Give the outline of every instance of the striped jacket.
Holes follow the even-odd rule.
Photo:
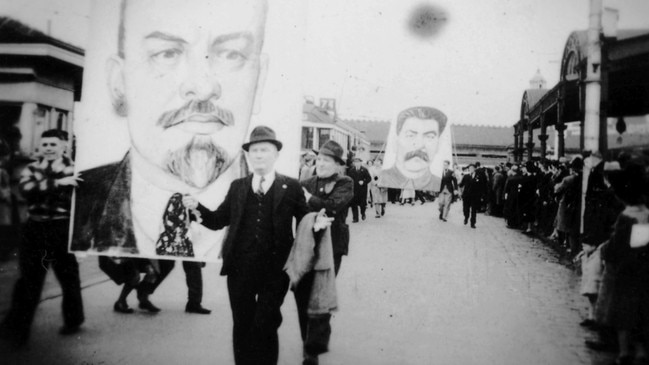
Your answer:
[[[42,158],[30,164],[22,171],[19,185],[20,191],[25,199],[27,200],[30,219],[37,221],[46,221],[70,218],[71,199],[73,190],[72,186],[55,186],[55,180],[68,176],[72,176],[74,172],[74,163],[68,158],[64,156],[51,162]]]

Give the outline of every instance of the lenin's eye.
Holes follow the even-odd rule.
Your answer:
[[[172,48],[170,49],[166,49],[162,51],[155,53],[151,56],[151,60],[155,63],[162,66],[172,66],[176,65],[179,61],[182,52],[180,49]]]
[[[246,62],[247,58],[246,54],[243,53],[234,49],[223,49],[216,52],[216,58],[218,62],[224,65],[231,67],[238,67],[242,65]]]

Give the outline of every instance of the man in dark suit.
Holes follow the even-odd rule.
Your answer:
[[[293,218],[298,223],[309,210],[301,187],[298,181],[275,172],[274,166],[283,144],[276,139],[274,131],[266,126],[259,126],[252,131],[250,141],[242,146],[246,153],[254,174],[233,181],[223,203],[214,211],[208,209],[191,196],[182,198],[185,206],[195,212],[195,219],[209,229],[217,230],[230,226],[222,248],[223,265],[221,275],[227,276],[227,284],[233,319],[233,345],[236,364],[277,364],[279,347],[277,331],[282,321],[280,309],[289,286],[289,278],[283,270],[294,240],[292,228]],[[316,221],[315,231],[330,224],[331,219],[320,215]]]
[[[305,193],[306,200],[311,211],[319,211],[325,208],[327,216],[334,217],[331,227],[331,237],[333,249],[334,269],[336,276],[339,271],[343,255],[347,255],[349,242],[349,228],[346,222],[348,207],[354,196],[355,185],[351,178],[337,173],[344,164],[342,147],[334,141],[330,140],[323,145],[318,154],[316,161],[316,175],[302,182]],[[304,350],[304,365],[318,364],[318,355],[327,351],[331,331],[329,314],[316,317],[309,317],[307,312],[310,295],[314,280],[314,272],[312,271],[301,280],[295,291],[295,295]]]
[[[458,187],[457,180],[454,173],[450,168],[450,163],[447,159],[444,162],[444,168],[441,181],[439,193],[439,211],[440,209],[439,219],[445,222],[447,221],[450,205],[452,204],[455,194],[457,194]]]
[[[486,182],[482,174],[476,172],[475,165],[471,164],[469,166],[469,174],[464,175],[459,185],[463,189],[462,196],[463,203],[464,223],[466,225],[470,217],[471,228],[476,228],[476,221],[477,211],[480,207],[481,201],[486,191],[485,186]]]
[[[353,193],[354,196],[351,205],[352,214],[354,223],[359,222],[359,209],[360,211],[362,220],[366,220],[367,190],[368,185],[371,181],[371,177],[368,170],[361,165],[362,160],[356,156],[353,160],[353,165],[348,169],[347,174],[354,182]]]

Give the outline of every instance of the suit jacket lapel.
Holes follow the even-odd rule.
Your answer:
[[[277,210],[286,190],[286,186],[285,181],[282,175],[276,173],[275,181],[274,181],[272,186],[273,192],[273,213]]]

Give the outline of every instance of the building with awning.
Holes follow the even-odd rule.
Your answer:
[[[544,158],[548,155],[548,148],[553,148],[555,157],[561,157],[572,152],[582,151],[584,147],[585,94],[586,84],[587,48],[587,31],[574,31],[568,38],[564,47],[560,73],[560,81],[550,89],[532,87],[524,92],[521,102],[520,119],[514,124],[514,155],[516,161],[522,161],[526,154],[527,159]],[[614,30],[606,35],[601,33],[601,94],[599,132],[599,149],[602,153],[613,152],[626,149],[649,148],[648,118],[649,112],[649,30]],[[567,145],[566,131],[570,126],[573,143]],[[550,140],[553,134],[556,139],[556,147]],[[575,146],[575,136],[580,140]]]
[[[325,98],[320,99],[320,104],[316,106],[311,99],[307,98],[303,106],[301,148],[302,152],[314,150],[319,150],[328,140],[332,140],[340,144],[345,151],[347,157],[351,151],[364,160],[369,159],[370,142],[361,132],[338,117],[336,107],[335,99]]]
[[[14,159],[27,159],[37,154],[39,136],[44,130],[56,128],[66,131],[72,136],[72,115],[75,102],[80,100],[84,60],[84,50],[80,48],[53,38],[18,21],[7,17],[0,17],[0,136]]]

